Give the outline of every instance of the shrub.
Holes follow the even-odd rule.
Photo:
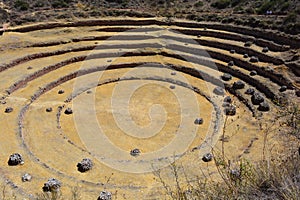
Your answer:
[[[229,0],[219,0],[215,2],[210,5],[215,8],[222,9],[226,8],[230,5],[231,1]]]
[[[14,5],[14,7],[21,11],[24,11],[29,9],[29,4],[25,1],[21,0],[17,0]]]

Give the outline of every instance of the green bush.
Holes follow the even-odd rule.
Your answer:
[[[215,2],[210,5],[215,8],[222,9],[226,8],[231,4],[231,0],[219,0]]]
[[[25,1],[21,0],[17,0],[14,5],[14,7],[21,11],[24,11],[29,9],[29,4]]]
[[[194,6],[197,7],[202,7],[204,5],[202,1],[199,1],[195,3]]]

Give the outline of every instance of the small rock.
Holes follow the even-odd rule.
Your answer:
[[[203,118],[196,118],[194,122],[194,124],[199,125],[203,124]]]
[[[224,95],[225,93],[224,89],[221,87],[217,87],[212,91],[217,95]]]
[[[202,35],[197,35],[197,38],[200,38],[201,36]]]
[[[264,101],[264,97],[259,93],[256,92],[252,95],[251,100],[254,105],[258,105]]]
[[[46,112],[52,112],[52,108],[50,107],[48,108],[46,108]]]
[[[233,116],[236,114],[236,107],[232,105],[229,106],[224,109],[226,110],[224,110],[226,115]]]
[[[232,88],[236,90],[237,89],[243,89],[245,87],[245,83],[239,80],[235,82],[234,83],[232,87]]]
[[[231,103],[232,103],[232,98],[230,96],[226,96],[224,99],[224,102]]]
[[[22,181],[25,182],[31,181],[32,177],[32,176],[27,173],[22,176]]]
[[[262,50],[262,52],[266,53],[270,50],[269,49],[268,47],[264,47]]]
[[[26,68],[29,70],[33,68],[30,66]]]
[[[47,179],[49,180],[45,183],[44,184],[43,188],[42,188],[44,192],[58,192],[60,190],[61,184],[59,180],[58,182],[58,180],[54,178],[49,178],[51,179]]]
[[[227,107],[231,105],[230,103],[226,102],[225,101],[222,105],[222,107]]]
[[[254,76],[258,74],[257,73],[255,70],[253,70],[250,72],[250,76]]]
[[[130,155],[135,156],[136,156],[140,155],[141,151],[140,150],[136,148],[137,149],[134,149],[130,151]]]
[[[205,154],[202,158],[202,159],[204,162],[208,162],[212,161],[213,157],[214,156],[210,153]]]
[[[64,92],[64,90],[60,90],[59,89],[58,94],[63,94]]]
[[[243,57],[244,58],[249,58],[249,55],[248,54],[244,54]]]
[[[230,53],[233,54],[236,52],[236,51],[232,49],[231,51],[230,49]]]
[[[92,169],[93,165],[93,164],[92,160],[88,158],[84,158],[82,161],[77,164],[78,171],[83,172],[85,172],[91,169]]]
[[[89,90],[85,93],[90,94],[93,92]]]
[[[170,73],[172,74],[171,75],[175,76],[176,74],[176,72],[174,71]]]
[[[252,44],[252,42],[250,41],[246,41],[248,42],[245,42],[244,46],[246,47],[250,47]]]
[[[269,104],[267,102],[263,102],[259,104],[258,110],[264,112],[266,112],[270,110]]]
[[[73,113],[73,110],[71,108],[67,108],[64,113],[68,115],[69,115]]]
[[[234,66],[234,61],[230,61],[229,63],[228,61],[228,66],[230,67]]]
[[[112,196],[110,192],[106,191],[101,191],[101,192],[97,200],[111,200],[112,198]]]
[[[248,88],[245,92],[245,94],[249,95],[253,95],[255,91],[253,88]]]
[[[11,166],[21,165],[24,164],[24,161],[21,154],[17,153],[13,153],[15,154],[10,155],[8,162],[8,165]]]
[[[5,109],[5,113],[10,113],[14,110],[13,109],[12,107],[8,107]]]
[[[283,92],[287,90],[287,86],[280,86],[282,87],[278,90],[281,92]]]
[[[170,89],[175,89],[175,85],[170,85]]]
[[[232,75],[228,73],[224,73],[221,77],[223,79],[221,80],[228,81],[232,79]]]
[[[249,61],[253,63],[255,63],[259,62],[259,59],[257,57],[253,56],[252,55]]]

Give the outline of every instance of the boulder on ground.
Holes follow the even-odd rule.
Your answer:
[[[210,153],[205,153],[207,154],[203,155],[202,159],[204,162],[208,162],[212,161],[213,157],[214,156]]]
[[[259,93],[256,92],[252,95],[251,100],[254,105],[258,105],[264,101],[264,97]]]
[[[44,192],[58,192],[60,190],[61,184],[59,180],[58,182],[58,180],[54,178],[49,178],[51,179],[47,179],[49,180],[45,183],[44,184],[43,188],[42,188]]]
[[[22,182],[26,182],[31,181],[32,177],[30,174],[26,173],[22,176]]]
[[[175,85],[170,85],[170,89],[175,89]]]
[[[287,90],[287,86],[283,85],[285,86],[280,86],[282,87],[278,90],[281,92],[283,92]]]
[[[64,90],[60,90],[59,89],[58,94],[63,94],[64,92]]]
[[[253,44],[252,41],[246,41],[244,45],[245,47],[249,47]]]
[[[46,112],[52,112],[52,108],[50,107],[48,108],[46,108]]]
[[[250,76],[254,76],[258,74],[257,73],[255,70],[253,70],[250,72]]]
[[[245,94],[249,95],[253,95],[255,92],[254,88],[248,88],[245,92]]]
[[[73,113],[73,110],[71,108],[67,108],[64,113],[68,115],[69,115]]]
[[[92,169],[93,165],[93,164],[92,160],[88,158],[84,158],[82,161],[77,164],[78,171],[83,172],[85,172]]]
[[[13,109],[12,107],[8,107],[5,109],[5,113],[10,113],[14,110]]]
[[[234,61],[230,61],[229,63],[228,61],[228,66],[230,67],[234,66]]]
[[[232,88],[236,90],[237,89],[243,89],[245,87],[245,83],[239,80],[235,82],[234,83],[232,87]]]
[[[267,102],[263,102],[259,104],[258,110],[264,112],[266,112],[270,110],[270,107],[268,103]]]
[[[194,124],[199,125],[203,124],[203,118],[196,118],[194,122]]]
[[[217,87],[212,91],[217,95],[224,95],[225,93],[224,89],[223,88],[218,86],[219,87]]]
[[[236,51],[233,49],[231,49],[230,52],[232,54],[234,54]]]
[[[259,62],[259,59],[257,57],[253,56],[251,56],[250,61],[250,62],[254,63]]]
[[[21,154],[17,153],[13,153],[15,154],[10,155],[8,162],[8,165],[13,166],[20,165],[24,164],[24,161]]]
[[[138,149],[136,148],[130,151],[130,155],[135,156],[136,156],[140,155],[141,151]]]
[[[224,99],[224,102],[231,103],[232,102],[232,98],[230,96],[226,96]]]
[[[106,191],[101,191],[101,192],[97,200],[111,200],[112,198],[112,196],[110,192]]]
[[[244,58],[249,58],[249,55],[248,54],[244,54],[243,57]]]
[[[221,80],[228,81],[232,79],[232,75],[228,73],[224,73],[221,77],[223,79]]]
[[[170,73],[172,74],[171,75],[175,76],[176,74],[176,72],[174,71]]]
[[[262,52],[266,53],[270,50],[269,49],[268,47],[264,47],[262,50]]]
[[[226,115],[232,116],[236,114],[236,107],[232,105],[230,105],[224,108],[226,109],[224,110]]]

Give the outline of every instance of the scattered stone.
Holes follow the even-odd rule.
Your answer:
[[[285,86],[280,86],[282,87],[278,90],[281,92],[283,92],[287,90],[287,86],[283,85]]]
[[[197,35],[197,38],[200,38],[201,36],[202,35]]]
[[[170,85],[170,89],[175,89],[175,85]]]
[[[253,44],[252,41],[246,41],[244,45],[245,47],[249,47]]]
[[[228,67],[230,67],[234,66],[234,61],[230,61],[229,63],[228,61]]]
[[[5,113],[10,113],[14,110],[13,109],[12,107],[8,107],[5,109]]]
[[[67,108],[64,113],[68,115],[69,115],[73,113],[73,110],[71,108]]]
[[[171,75],[174,75],[172,76],[176,75],[176,73],[174,70],[172,73],[171,71]]]
[[[58,182],[58,180],[54,178],[49,178],[51,179],[47,179],[49,180],[45,183],[44,184],[43,188],[42,188],[44,192],[58,192],[60,190],[61,184],[59,180]]]
[[[264,47],[262,50],[262,52],[267,53],[269,51],[268,47]]]
[[[112,62],[112,60],[110,59],[108,60],[106,61],[108,62]]]
[[[141,152],[140,150],[136,148],[137,149],[134,149],[130,151],[130,155],[135,156],[139,156]]]
[[[236,107],[232,105],[229,105],[229,106],[224,109],[226,110],[224,110],[226,115],[230,116],[234,116],[236,113]]]
[[[10,155],[8,162],[9,167],[10,166],[23,165],[24,163],[24,161],[21,154],[17,153],[13,153],[15,154]]]
[[[30,174],[27,173],[23,175],[22,178],[22,182],[26,182],[31,181],[32,177]]]
[[[26,68],[29,70],[33,68],[30,66]]]
[[[214,156],[210,153],[205,154],[202,158],[202,159],[204,162],[208,162],[212,161],[213,157]]]
[[[194,122],[194,124],[199,125],[203,124],[203,118],[196,118]]]
[[[78,171],[83,172],[85,172],[91,169],[92,169],[93,165],[93,164],[92,160],[88,158],[84,158],[82,161],[77,164]]]
[[[257,57],[253,56],[252,55],[249,61],[253,63],[255,63],[259,62],[259,59]]]
[[[257,73],[255,70],[253,70],[250,72],[250,76],[254,76],[258,74]]]
[[[244,58],[249,58],[249,55],[248,54],[244,54],[243,57]]]
[[[60,90],[59,89],[58,94],[63,94],[64,92],[64,90]]]
[[[6,104],[8,102],[5,101],[1,101],[1,104]]]
[[[228,73],[224,73],[221,77],[223,79],[221,80],[228,81],[232,79],[232,75]]]
[[[212,91],[217,95],[224,95],[225,93],[224,89],[221,87],[217,87]]]
[[[226,96],[224,99],[224,102],[231,103],[232,103],[232,98],[230,96]]]
[[[263,102],[259,104],[258,110],[261,111],[266,112],[270,110],[269,104],[267,102]]]
[[[255,91],[254,88],[248,88],[245,92],[245,94],[249,95],[253,95]]]
[[[231,54],[234,54],[236,51],[232,49],[230,51]]]
[[[111,200],[112,198],[112,196],[110,192],[106,191],[101,191],[101,192],[97,200]]]
[[[46,108],[46,112],[52,112],[52,108],[50,107],[48,108]]]
[[[89,90],[85,93],[90,94],[93,92]]]
[[[259,93],[256,92],[252,95],[251,100],[254,105],[258,105],[263,102],[264,102],[264,97]]]
[[[234,83],[232,87],[232,88],[236,90],[237,89],[243,89],[245,87],[245,83],[239,80],[235,82]]]

